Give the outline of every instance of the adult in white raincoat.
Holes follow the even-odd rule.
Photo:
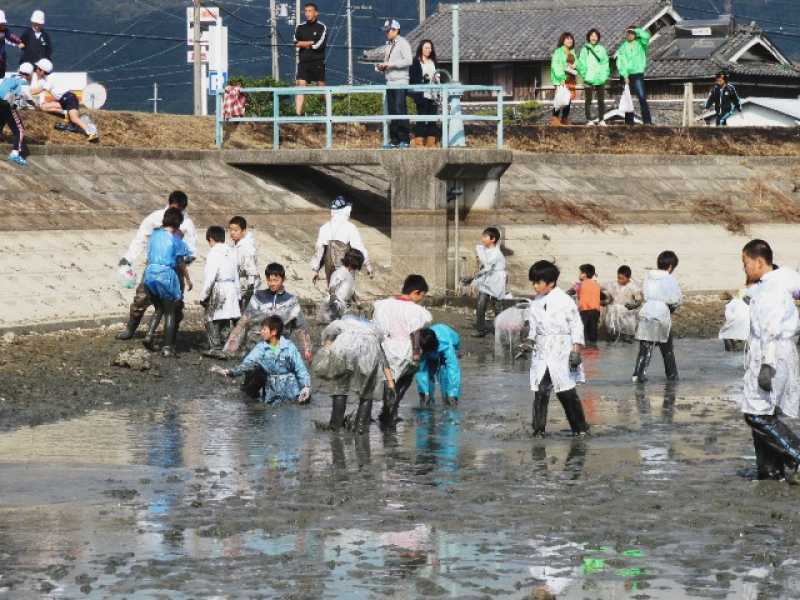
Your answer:
[[[229,328],[232,320],[240,319],[241,314],[239,302],[240,298],[239,272],[235,249],[225,244],[225,230],[217,225],[208,229],[206,235],[210,248],[206,261],[204,273],[205,277],[200,302],[205,307],[205,320],[209,349],[205,354],[214,357],[225,357],[222,350],[226,337],[225,330]]]
[[[173,191],[169,197],[167,207],[153,211],[141,223],[125,254],[119,261],[119,266],[134,266],[141,253],[146,250],[149,239],[153,231],[161,227],[164,215],[168,208],[177,208],[181,210],[183,215],[183,221],[180,227],[180,231],[183,235],[183,240],[191,252],[193,257],[196,256],[197,236],[195,225],[187,213],[188,197],[183,191]],[[129,340],[133,337],[147,309],[153,303],[142,282],[135,289],[134,299],[130,306],[129,320],[124,331],[116,336],[119,340]],[[178,301],[176,319],[179,323],[182,319],[183,305],[183,300]],[[185,264],[190,264],[191,257]]]
[[[678,308],[682,301],[681,287],[672,274],[678,265],[678,257],[674,252],[667,250],[658,255],[657,262],[657,270],[648,271],[642,289],[644,304],[639,313],[639,320],[635,338],[641,342],[632,379],[634,383],[642,383],[646,381],[646,373],[651,359],[654,346],[658,345],[662,355],[667,380],[673,381],[678,379],[678,371],[673,346],[671,314]]]
[[[800,320],[793,298],[800,293],[800,274],[790,269],[773,267],[771,246],[762,240],[751,240],[743,249],[743,265],[749,280],[758,282],[750,289],[750,331],[741,407],[745,420],[752,429],[759,479],[788,479],[792,483],[798,483],[796,477],[800,456],[800,440],[778,416],[782,414],[797,418],[800,401],[800,380],[798,372],[800,365],[796,343]]]
[[[331,220],[320,227],[315,248],[315,253],[311,261],[312,279],[315,284],[318,279],[320,269],[325,268],[326,280],[330,280],[331,274],[342,264],[342,260],[347,251],[352,248],[360,251],[364,257],[364,267],[371,278],[373,270],[368,254],[357,227],[350,220],[352,205],[350,201],[341,196],[337,196],[331,203]]]
[[[530,332],[529,336],[534,345],[530,371],[531,389],[534,393],[532,417],[534,435],[544,437],[550,393],[554,390],[563,407],[573,435],[584,435],[589,429],[580,400],[576,391],[576,385],[585,381],[579,349],[584,343],[583,324],[575,303],[565,292],[556,286],[560,272],[554,264],[548,261],[539,261],[530,268],[529,278],[537,295],[531,303],[528,313]]]

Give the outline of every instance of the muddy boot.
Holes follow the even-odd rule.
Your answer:
[[[457,407],[458,405],[458,398],[456,397],[450,397],[448,396],[445,400],[445,405],[449,406],[450,407]]]
[[[640,341],[640,349],[636,360],[634,373],[631,380],[635,383],[643,383],[647,381],[646,374],[652,355],[653,343],[645,341]]]
[[[139,326],[141,321],[141,317],[137,318],[130,318],[127,323],[125,329],[115,336],[117,340],[129,340],[133,338]]]
[[[155,348],[154,344],[155,336],[163,314],[161,310],[156,309],[149,322],[147,332],[143,341],[144,347],[153,352]]]
[[[384,391],[383,404],[379,419],[380,426],[383,431],[392,431],[400,420],[398,416],[399,409],[399,405],[401,397],[397,390],[392,391],[385,387]]]
[[[420,394],[420,407],[425,408],[430,408],[433,404],[433,399],[432,395],[424,394]]]
[[[332,395],[332,407],[329,428],[330,431],[339,431],[344,425],[346,411],[347,399],[348,399],[347,395]]]
[[[744,418],[753,430],[761,435],[764,442],[781,457],[783,464],[791,461],[793,465],[800,464],[800,440],[781,419],[773,415],[759,415],[745,414]]]
[[[584,411],[576,390],[572,389],[567,391],[558,393],[557,396],[563,407],[573,436],[582,436],[588,433],[589,426],[585,419]]]
[[[202,352],[202,355],[207,357],[221,359],[226,357],[223,351],[223,344],[222,329],[225,322],[219,321],[208,321],[206,324],[206,330],[209,347],[207,351]]]
[[[678,381],[678,371],[674,352],[672,335],[670,335],[667,342],[660,345],[660,350],[662,355],[665,371],[666,379],[669,381]]]
[[[785,478],[784,464],[783,457],[774,451],[769,445],[762,434],[754,430],[752,432],[756,461],[756,476],[758,480],[775,480],[779,481]]]
[[[177,334],[177,328],[178,324],[176,320],[176,303],[173,301],[163,301],[164,311],[164,345],[162,351],[163,356],[167,357],[171,357],[175,355],[175,346]]]
[[[549,389],[545,391],[541,390],[534,393],[532,412],[532,425],[534,437],[545,437],[545,434],[550,393]]]
[[[354,429],[355,433],[360,436],[369,433],[371,418],[372,406],[373,404],[371,399],[365,399],[361,398],[359,402]]]
[[[354,441],[356,457],[357,458],[359,467],[363,467],[371,462],[371,439],[369,435],[356,435]]]

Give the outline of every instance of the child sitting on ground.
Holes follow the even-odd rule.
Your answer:
[[[588,346],[597,346],[601,304],[601,288],[596,279],[596,268],[591,264],[584,264],[579,267],[579,280],[568,293],[577,296],[579,311],[584,329],[585,339]]]
[[[603,316],[603,324],[609,336],[612,340],[618,339],[627,343],[632,343],[635,335],[637,322],[637,311],[642,302],[641,290],[638,284],[633,281],[631,268],[625,264],[618,268],[616,282],[602,289],[609,301],[605,308]]]
[[[529,277],[536,295],[530,305],[528,316],[530,331],[529,336],[534,345],[530,371],[531,388],[534,393],[532,416],[533,436],[544,437],[546,428],[549,399],[553,388],[563,407],[573,435],[585,435],[589,430],[581,403],[576,390],[576,384],[585,382],[580,349],[584,342],[583,325],[575,303],[566,293],[556,286],[560,272],[556,265],[548,261],[542,260],[531,265]]]
[[[445,404],[453,406],[458,403],[461,393],[461,372],[457,353],[460,346],[460,337],[454,329],[444,324],[438,323],[420,331],[420,348],[422,352],[419,368],[416,374],[416,381],[422,407],[433,405],[437,378],[440,385],[442,397]]]
[[[500,232],[496,227],[488,227],[483,231],[480,244],[476,246],[476,274],[471,278],[465,278],[463,283],[472,283],[478,293],[476,309],[476,332],[473,337],[485,337],[487,333],[485,314],[490,302],[494,304],[496,312],[496,301],[506,296],[507,275],[505,258],[499,246]]]
[[[634,383],[642,383],[647,380],[646,373],[651,359],[654,346],[658,345],[662,355],[667,380],[674,381],[678,379],[678,371],[674,354],[671,316],[682,302],[682,294],[680,286],[673,274],[678,265],[678,256],[672,251],[667,250],[658,255],[657,262],[657,270],[648,271],[643,286],[644,304],[639,314],[639,320],[635,338],[640,341],[640,347],[632,379]]]
[[[420,355],[419,332],[432,322],[432,316],[428,310],[419,305],[429,290],[426,280],[420,275],[412,274],[406,278],[400,296],[380,300],[374,303],[373,321],[384,336],[382,347],[392,374],[395,389],[385,388],[383,398],[383,407],[380,417],[381,426],[384,430],[394,427],[398,421],[399,402],[412,383]]]
[[[297,401],[302,404],[310,399],[311,385],[310,376],[302,357],[294,344],[282,335],[284,326],[283,322],[278,316],[270,316],[263,322],[260,332],[262,340],[245,358],[238,367],[231,369],[224,369],[218,366],[212,367],[212,372],[233,378],[244,375],[246,379],[241,389],[251,398],[258,398],[269,404]]]
[[[311,340],[307,323],[298,298],[287,291],[284,286],[286,275],[284,267],[277,263],[270,263],[265,270],[267,289],[258,290],[254,293],[246,310],[227,340],[224,350],[226,354],[236,354],[245,343],[249,346],[258,342],[257,335],[264,320],[271,316],[279,316],[284,324],[284,334],[289,337],[296,332],[299,337],[305,360],[310,363],[312,356]]]
[[[360,271],[364,262],[363,253],[356,249],[351,249],[346,252],[341,264],[331,275],[328,286],[329,297],[328,302],[324,304],[320,312],[320,322],[329,323],[342,317],[349,312],[356,297],[356,272]]]
[[[234,216],[229,222],[228,230],[237,261],[240,287],[240,311],[244,311],[247,307],[253,294],[260,284],[260,276],[258,266],[256,241],[254,235],[248,229],[247,221],[242,216]]]
[[[225,230],[219,226],[211,226],[205,234],[210,250],[206,259],[204,284],[199,303],[205,308],[205,323],[209,348],[203,355],[215,358],[225,358],[223,351],[224,335],[231,326],[231,321],[238,319],[241,315],[239,305],[239,287],[238,266],[234,249],[225,244]]]

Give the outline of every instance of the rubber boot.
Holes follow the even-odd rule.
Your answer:
[[[662,356],[665,370],[665,374],[668,381],[678,381],[678,371],[674,351],[672,335],[670,335],[667,342],[660,345],[660,349]]]
[[[427,408],[431,407],[433,403],[432,395],[424,394],[420,393],[420,407]]]
[[[225,356],[222,350],[223,345],[222,332],[223,322],[219,321],[206,321],[206,330],[209,347],[207,351],[202,352],[203,356],[214,358],[224,358]]]
[[[753,429],[752,433],[756,459],[757,480],[783,480],[785,477],[784,465],[782,456],[776,453],[769,445],[762,434]]]
[[[550,390],[542,391],[541,390],[534,393],[532,412],[532,425],[534,437],[544,437],[546,428],[548,408],[550,394]]]
[[[163,356],[168,357],[174,356],[176,352],[175,347],[177,335],[177,329],[178,325],[176,311],[176,301],[163,301],[164,309],[164,346],[162,350]]]
[[[130,318],[126,324],[126,328],[116,336],[116,340],[129,340],[133,338],[139,326],[141,321],[141,317],[137,318]]]
[[[347,395],[332,395],[332,407],[329,428],[332,431],[339,431],[344,425],[346,411],[347,399],[348,399]]]
[[[647,369],[651,360],[653,347],[653,342],[641,341],[638,355],[636,361],[635,368],[632,379],[633,383],[643,383],[647,381],[646,375]]]
[[[584,411],[576,390],[572,389],[567,391],[558,393],[557,396],[563,407],[572,432],[573,436],[582,436],[589,432],[589,426],[585,419]]]
[[[459,399],[456,397],[447,396],[445,400],[445,404],[448,406],[453,407],[457,407]]]
[[[396,397],[396,392],[389,389],[388,385],[384,384],[382,403],[382,409],[379,416],[379,422],[381,430],[386,431],[392,426],[391,418],[392,408],[395,395]]]
[[[149,350],[154,351],[154,343],[155,335],[163,315],[163,312],[157,308],[149,322],[147,332],[143,341],[144,346]]]
[[[787,425],[777,417],[773,415],[759,415],[745,414],[744,416],[746,421],[754,431],[761,434],[764,441],[773,450],[778,453],[785,463],[790,460],[793,465],[800,464],[800,439],[791,431]]]
[[[372,403],[373,404],[371,399],[363,399],[362,397],[359,401],[354,430],[357,435],[361,435],[368,434],[371,421]]]

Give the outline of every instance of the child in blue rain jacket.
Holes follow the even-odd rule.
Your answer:
[[[424,405],[432,404],[436,382],[438,378],[444,402],[448,404],[457,404],[461,394],[461,372],[457,353],[460,346],[460,338],[457,332],[449,326],[442,324],[435,324],[420,331],[420,345],[422,352],[419,368],[416,375],[417,388],[420,395],[420,402]]]
[[[244,359],[238,367],[228,370],[213,366],[212,371],[228,377],[246,376],[242,388],[252,398],[260,397],[262,401],[271,404],[296,401],[302,404],[309,400],[311,391],[310,375],[303,359],[294,343],[283,337],[283,322],[277,315],[265,319],[261,329],[262,342],[256,345]]]

